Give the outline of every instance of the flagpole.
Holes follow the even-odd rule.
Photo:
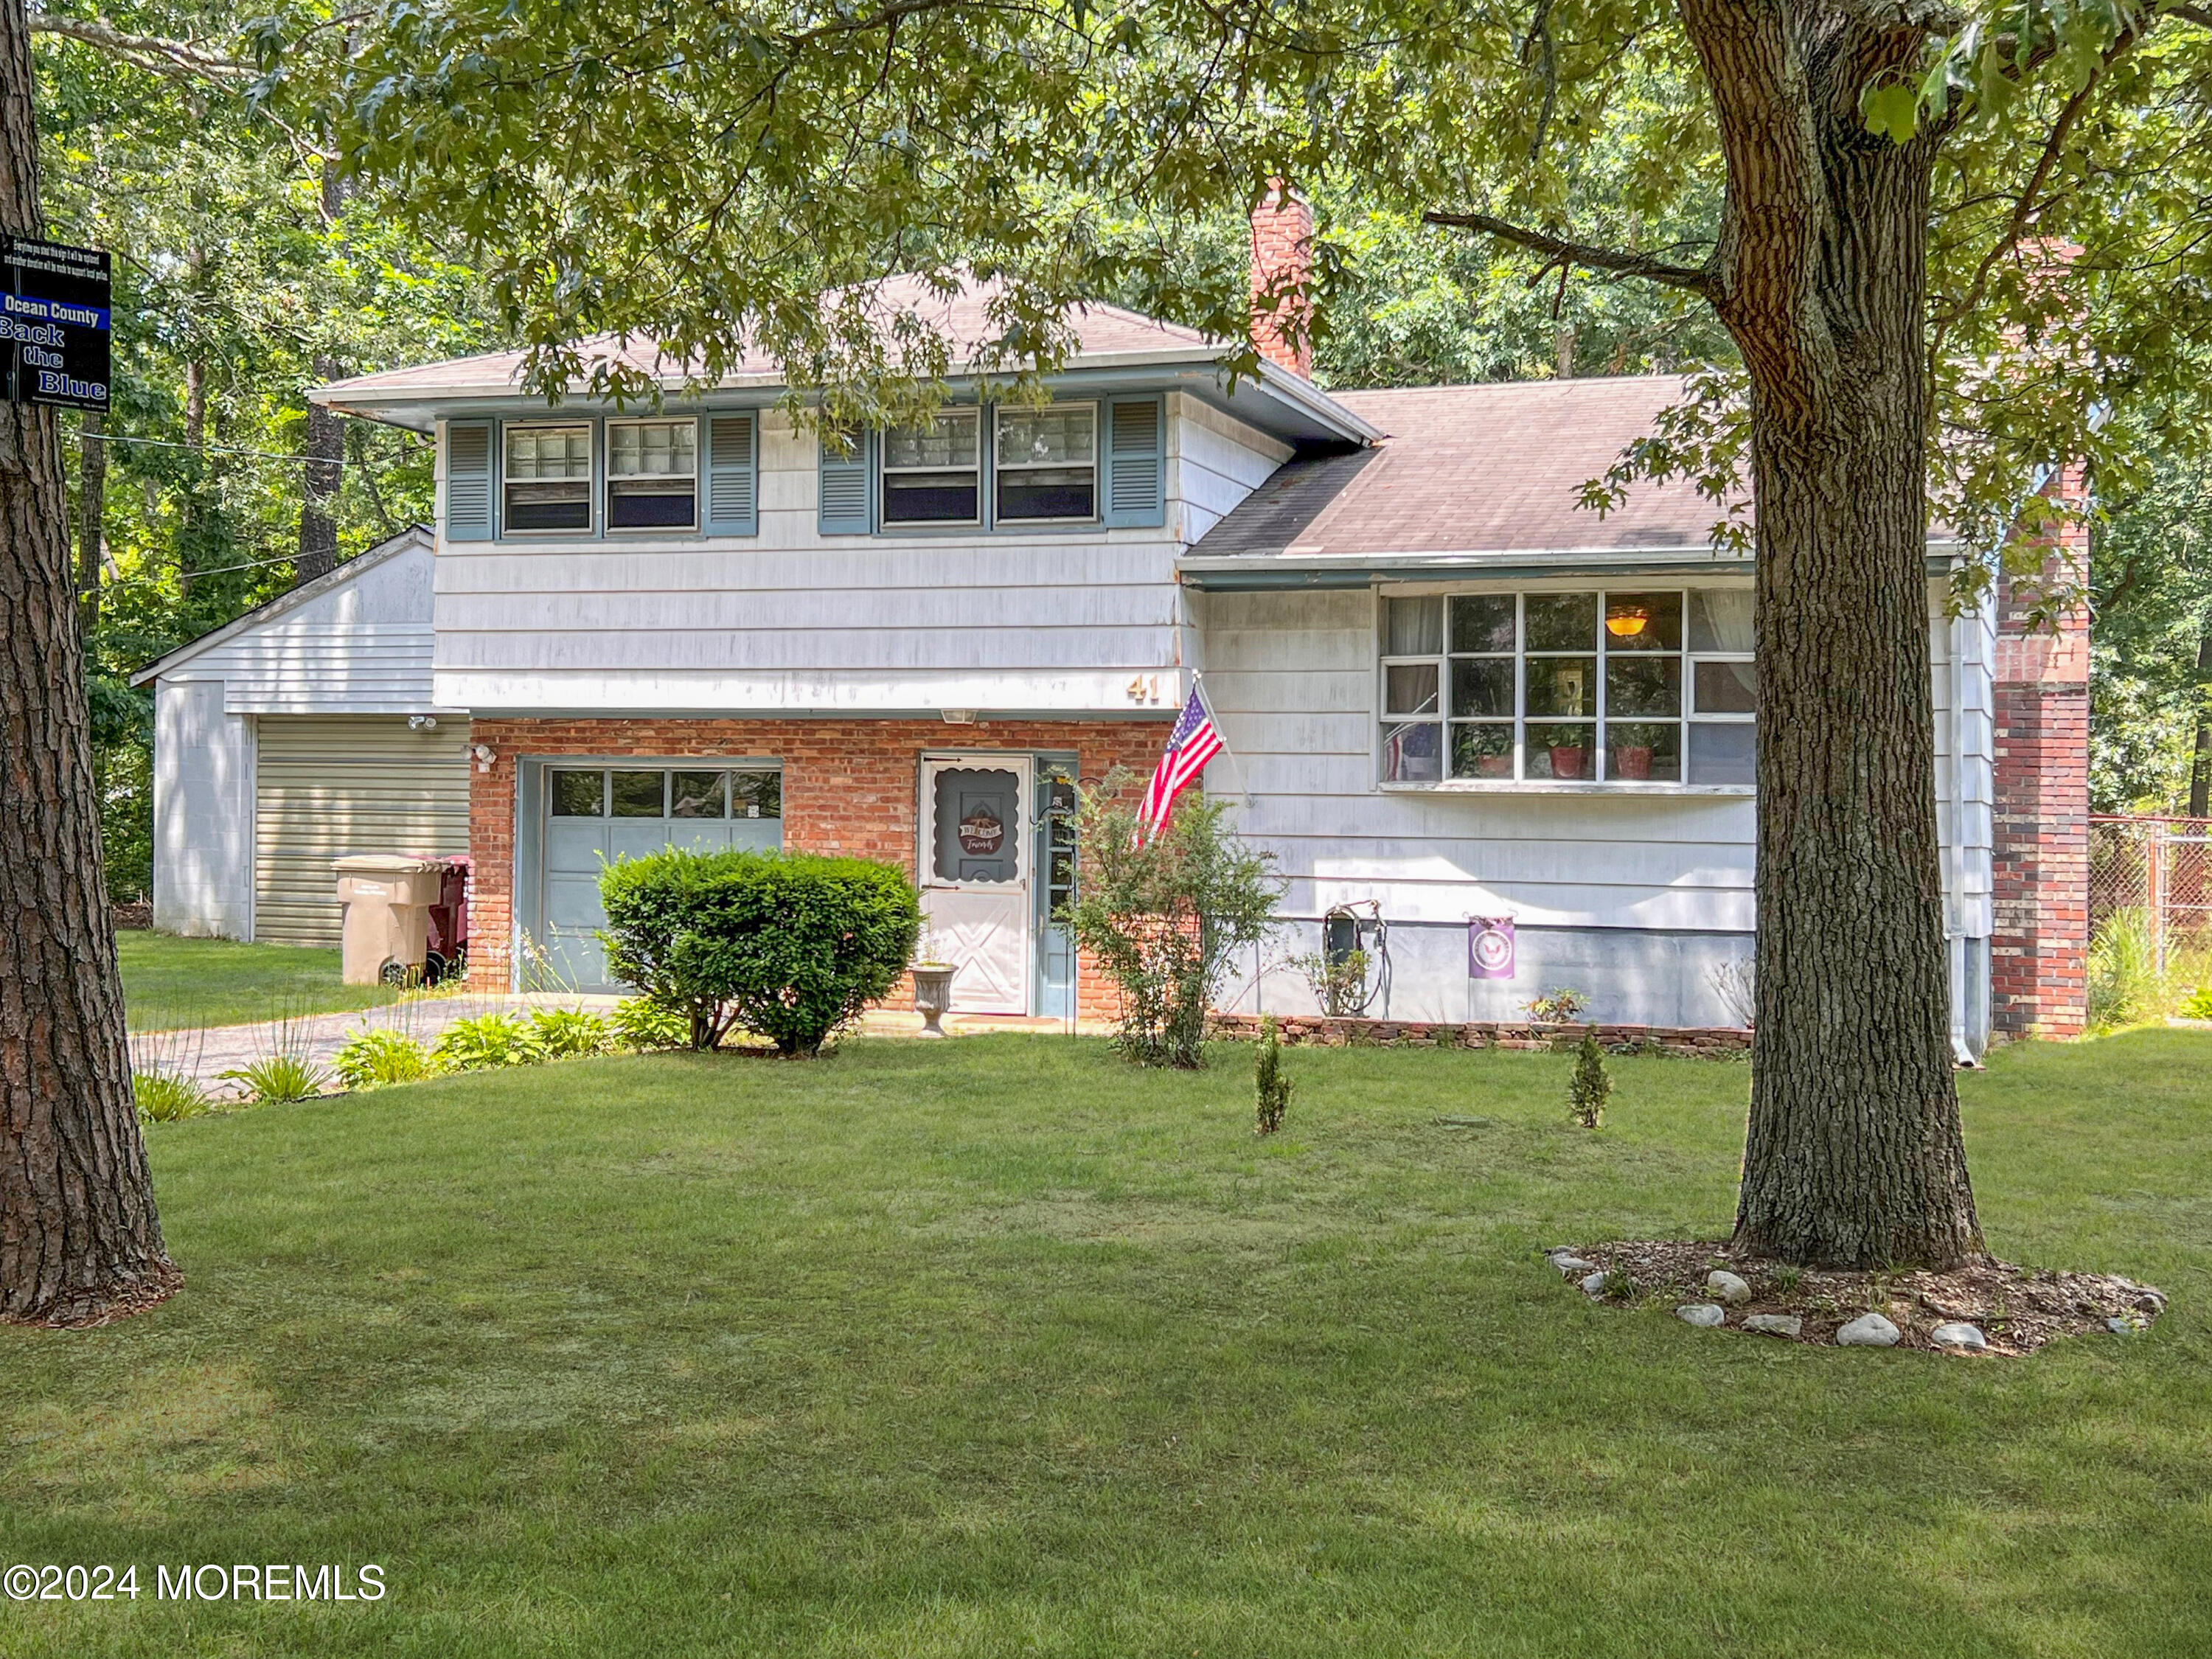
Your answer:
[[[1252,803],[1249,781],[1240,759],[1228,744],[1221,721],[1204,689],[1202,673],[1194,670],[1193,691],[1199,698],[1221,743],[1222,752],[1231,762],[1236,772],[1238,782],[1237,793],[1247,807]]]

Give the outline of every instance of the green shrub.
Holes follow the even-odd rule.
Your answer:
[[[1255,1063],[1255,1088],[1256,1100],[1255,1133],[1263,1137],[1277,1132],[1283,1123],[1292,1090],[1291,1080],[1282,1073],[1275,1020],[1271,1017],[1264,1019]]]
[[[1577,1051],[1577,1058],[1568,1091],[1569,1103],[1577,1124],[1593,1130],[1601,1126],[1604,1107],[1614,1085],[1606,1068],[1605,1054],[1594,1025],[1586,1030]]]
[[[440,1036],[432,1054],[441,1068],[457,1072],[498,1068],[536,1063],[545,1057],[535,1031],[517,1017],[495,1013],[454,1020]]]
[[[809,1054],[892,988],[912,956],[921,924],[918,895],[902,871],[888,865],[860,860],[732,851],[705,854],[674,850],[611,865],[600,877],[609,970],[659,1005],[687,1016],[690,1047],[711,1050],[736,1028],[768,1038],[785,1054]]]
[[[325,1068],[297,1054],[275,1054],[258,1059],[246,1066],[217,1073],[222,1079],[238,1081],[245,1085],[245,1098],[256,1105],[287,1103],[313,1098],[331,1079]]]
[[[1222,803],[1186,797],[1157,839],[1139,844],[1135,809],[1123,799],[1133,776],[1117,768],[1098,787],[1082,790],[1078,832],[1081,884],[1076,901],[1058,917],[1115,985],[1121,1002],[1115,1042],[1124,1057],[1139,1063],[1194,1068],[1202,1064],[1206,1019],[1239,961],[1273,932],[1281,889],[1270,854],[1249,848],[1227,824]]]
[[[2186,1018],[2212,1020],[2212,984],[2197,988],[2182,1006],[2180,1012],[2182,1017]]]
[[[213,1109],[205,1090],[196,1077],[161,1072],[134,1073],[133,1090],[138,1116],[143,1122],[175,1121],[203,1115]]]
[[[608,1052],[615,1036],[606,1019],[583,1009],[549,1009],[535,1012],[530,1018],[533,1034],[545,1058],[555,1060],[586,1057]]]
[[[662,1006],[644,997],[633,997],[618,1003],[611,1018],[613,1042],[620,1048],[639,1053],[687,1048],[690,1039],[690,1023],[688,1014]]]
[[[334,1067],[339,1079],[350,1091],[423,1081],[434,1074],[434,1067],[430,1054],[422,1042],[403,1033],[388,1030],[361,1032],[348,1040],[334,1058]]]

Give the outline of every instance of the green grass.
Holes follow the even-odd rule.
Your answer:
[[[95,1655],[1402,1656],[2200,1656],[2212,1650],[2212,1038],[2147,1031],[2089,1045],[2015,1048],[1963,1085],[1982,1210],[1995,1248],[2016,1261],[2124,1272],[2166,1288],[2173,1311],[2144,1338],[2069,1339],[2023,1362],[1804,1347],[1590,1306],[1543,1265],[1542,1246],[1620,1236],[1716,1236],[1729,1223],[1747,1072],[1724,1063],[1621,1061],[1604,1132],[1566,1126],[1567,1056],[1287,1050],[1297,1091],[1282,1136],[1254,1140],[1249,1048],[1194,1077],[1131,1073],[1091,1042],[1037,1037],[856,1044],[817,1065],[678,1056],[574,1062],[154,1127],[148,1139],[185,1291],[152,1316],[88,1334],[0,1332],[0,1559],[161,1564],[380,1562],[391,1592],[376,1605],[0,1604],[0,1650],[14,1659]]]
[[[385,1004],[396,995],[392,988],[347,986],[341,982],[340,953],[335,950],[186,938],[128,929],[117,934],[128,1025],[136,1031],[246,1024],[270,1018],[277,1012],[311,1013],[348,1011]]]

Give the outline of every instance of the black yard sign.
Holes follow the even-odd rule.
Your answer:
[[[14,236],[0,236],[0,331],[7,343],[9,397],[13,402],[107,410],[111,373],[110,262],[108,252]]]

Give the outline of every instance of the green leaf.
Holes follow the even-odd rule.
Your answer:
[[[1887,136],[1899,145],[1911,140],[1917,126],[1920,100],[1917,88],[1911,84],[1891,83],[1869,87],[1862,94],[1861,107],[1869,131]]]

